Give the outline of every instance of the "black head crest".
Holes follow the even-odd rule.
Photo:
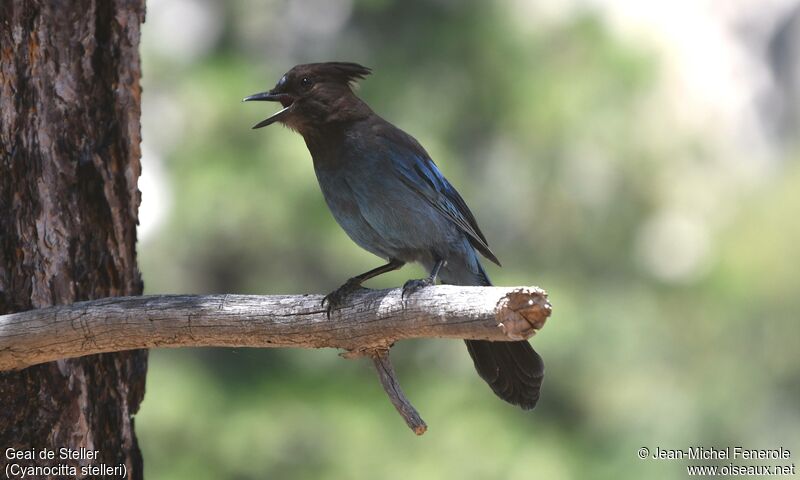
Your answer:
[[[352,82],[362,79],[371,74],[371,69],[356,63],[348,62],[331,62],[326,64],[336,71],[336,73],[343,81]]]
[[[324,63],[315,63],[295,66],[292,70],[295,75],[300,76],[308,75],[319,79],[346,84],[352,83],[364,78],[371,73],[371,69],[356,63],[348,62],[326,62]]]

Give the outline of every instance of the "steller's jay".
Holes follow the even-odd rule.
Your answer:
[[[253,127],[257,129],[279,121],[302,135],[311,154],[316,175],[324,197],[334,217],[354,242],[366,250],[387,260],[387,264],[351,278],[342,286],[325,297],[329,310],[336,307],[366,280],[401,267],[408,262],[419,262],[431,273],[426,279],[407,281],[403,288],[404,296],[423,286],[433,285],[438,277],[443,283],[458,285],[492,285],[479,261],[476,250],[488,259],[499,265],[475,219],[460,195],[441,173],[421,145],[412,137],[374,113],[369,106],[352,92],[351,83],[364,78],[372,70],[354,63],[330,62],[295,66],[283,76],[272,90],[247,97],[243,101],[273,101],[281,103],[283,109]],[[479,374],[501,399],[525,409],[532,409],[538,400],[544,369],[542,360],[527,341],[501,342],[465,340],[467,347]]]

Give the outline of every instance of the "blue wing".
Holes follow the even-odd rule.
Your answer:
[[[399,178],[406,186],[424,199],[453,223],[466,234],[471,244],[489,260],[500,266],[499,261],[491,250],[473,215],[460,195],[441,173],[425,151],[412,137],[387,123],[383,128],[376,133],[390,141],[393,147],[392,163]]]

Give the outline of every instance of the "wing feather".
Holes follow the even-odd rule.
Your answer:
[[[473,247],[495,264],[500,265],[499,261],[491,250],[472,213],[461,196],[441,173],[424,149],[410,136],[393,126],[386,123],[387,127],[376,132],[391,142],[392,164],[400,180],[411,190],[418,194],[465,233]]]

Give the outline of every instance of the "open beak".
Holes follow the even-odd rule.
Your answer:
[[[242,102],[255,101],[267,101],[280,102],[284,108],[262,121],[252,127],[254,129],[262,128],[276,122],[281,121],[286,117],[294,101],[291,95],[283,93],[275,93],[271,92],[263,92],[251,95],[243,99]]]

